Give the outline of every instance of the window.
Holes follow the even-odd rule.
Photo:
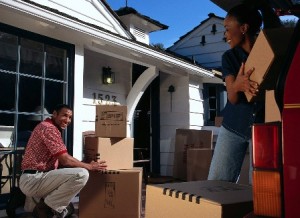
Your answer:
[[[216,25],[217,24],[213,24],[212,27],[211,33],[212,32],[214,34],[217,32]]]
[[[0,126],[7,131],[7,129],[12,129],[11,140],[7,140],[8,135],[0,131],[0,143],[5,147],[9,146],[15,149],[22,143],[18,139],[18,135],[22,135],[23,131],[32,131],[36,124],[51,114],[54,106],[59,103],[65,103],[72,105],[71,99],[67,97],[72,94],[73,86],[69,78],[72,74],[72,63],[74,55],[74,46],[69,44],[31,33],[2,24],[0,24],[0,119]]]
[[[214,125],[214,121],[216,116],[222,116],[222,111],[225,105],[227,97],[226,96],[226,89],[224,85],[222,84],[210,84],[206,83],[208,84],[204,84],[203,94],[204,100],[204,113],[205,125],[210,126],[210,125]]]
[[[200,43],[204,46],[206,42],[204,34],[201,38],[201,42]]]

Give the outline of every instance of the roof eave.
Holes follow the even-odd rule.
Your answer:
[[[38,19],[47,21],[56,25],[71,29],[85,35],[95,39],[98,39],[104,42],[116,45],[129,50],[129,52],[134,52],[138,54],[146,56],[157,60],[162,63],[167,64],[184,69],[187,73],[210,78],[214,77],[214,74],[210,71],[199,66],[188,62],[170,55],[166,54],[166,52],[161,52],[147,46],[143,45],[124,37],[104,31],[91,25],[85,24],[77,20],[67,18],[59,13],[55,13],[46,9],[35,6],[31,4],[25,4],[22,2],[22,7],[18,7],[20,2],[11,1],[5,0],[0,0],[0,4],[14,9],[38,18]]]

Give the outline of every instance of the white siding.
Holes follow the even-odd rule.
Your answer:
[[[160,172],[162,175],[173,176],[173,169],[175,145],[175,137],[176,129],[180,128],[195,129],[201,129],[203,125],[203,100],[202,91],[203,87],[201,79],[198,77],[176,77],[164,74],[162,73],[161,78],[160,97],[161,101],[160,106],[161,116],[160,130],[161,134],[160,145]],[[170,106],[171,102],[171,94],[167,91],[170,85],[175,86],[175,92],[172,93],[172,107]]]
[[[172,51],[176,53],[187,57],[192,58],[198,63],[203,66],[207,68],[213,69],[221,67],[221,57],[224,52],[229,49],[229,45],[223,40],[224,36],[224,32],[225,30],[223,26],[223,20],[215,17],[211,17],[211,18],[194,30],[188,35],[174,45],[169,48]],[[214,25],[215,23],[217,32],[214,34],[211,32],[213,23]],[[205,36],[206,43],[203,45],[201,44],[202,36]]]

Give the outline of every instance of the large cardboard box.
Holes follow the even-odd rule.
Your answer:
[[[281,121],[281,116],[280,111],[277,105],[275,98],[274,90],[266,90],[265,103],[265,122],[276,122]]]
[[[286,56],[289,42],[291,38],[293,32],[293,28],[272,28],[268,29],[265,29],[260,32],[245,64],[245,73],[253,67],[255,68],[254,72],[250,75],[250,80],[257,82],[259,85],[259,92],[257,96],[253,97],[247,93],[245,93],[248,101],[259,100],[263,99],[266,89],[270,90],[274,89],[279,75],[282,69],[283,64]]]
[[[135,168],[128,170],[109,171],[101,172],[90,172],[89,180],[86,185],[81,191],[79,195],[79,217],[82,218],[130,218],[140,218],[141,210],[141,201],[142,179],[142,168]]]
[[[133,156],[134,138],[113,138],[91,137],[86,137],[85,141],[84,150],[84,162],[90,162],[97,159],[105,160],[108,166],[107,169],[110,170],[125,169],[129,169],[133,167]]]
[[[147,185],[146,190],[146,218],[156,218],[160,217],[169,218],[181,218],[185,217],[192,218],[240,218],[247,214],[253,210],[252,194],[252,190],[251,186],[244,185],[226,182],[224,181],[211,181],[208,180],[204,181],[199,181],[176,183],[172,183],[157,185]]]
[[[212,157],[213,153],[212,149],[201,149],[194,148],[196,149],[188,149],[187,152],[187,181],[192,181],[207,180],[208,175]]]
[[[127,119],[127,106],[115,105],[96,105],[96,113],[95,132],[96,136],[101,137],[118,137],[122,138],[126,137]]]
[[[193,148],[212,148],[213,132],[210,130],[206,130],[184,129],[177,129],[176,131],[175,142],[174,162],[173,171],[173,177],[179,179],[186,181],[187,177],[187,150]]]

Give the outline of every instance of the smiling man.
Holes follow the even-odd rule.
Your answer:
[[[107,168],[105,161],[101,161],[88,163],[84,163],[69,155],[66,147],[63,141],[61,133],[71,123],[72,115],[72,110],[68,105],[60,104],[55,107],[51,118],[47,118],[35,127],[29,140],[26,148],[22,163],[22,174],[20,178],[20,188],[27,198],[31,198],[40,199],[33,211],[33,216],[39,218],[55,217],[66,217],[72,213],[71,201],[79,192],[87,182],[89,175],[88,170],[97,171],[104,170]]]

